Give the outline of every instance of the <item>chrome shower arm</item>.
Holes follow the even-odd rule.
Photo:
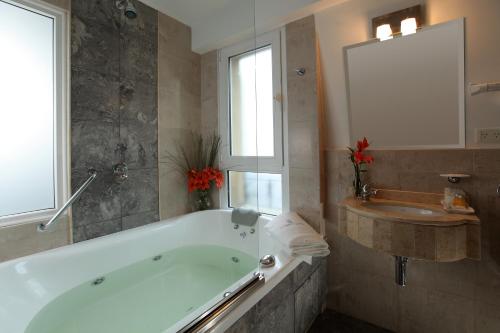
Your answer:
[[[80,187],[69,199],[46,224],[42,223],[38,225],[38,231],[43,232],[47,230],[80,196],[86,189],[95,179],[97,176],[97,171],[91,168],[88,172],[89,172],[89,177]]]

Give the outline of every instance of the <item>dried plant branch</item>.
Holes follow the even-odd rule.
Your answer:
[[[174,147],[173,151],[168,151],[166,157],[167,163],[171,165],[175,171],[186,177],[189,170],[202,170],[208,167],[215,167],[221,143],[221,139],[219,135],[214,132],[205,138],[200,133],[191,132],[188,140],[181,142],[177,140],[174,143]]]

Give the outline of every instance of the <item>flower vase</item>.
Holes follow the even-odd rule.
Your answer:
[[[208,190],[198,190],[197,193],[197,197],[195,201],[196,209],[200,211],[210,209],[212,205],[210,195]]]
[[[361,177],[361,173],[360,166],[355,164],[354,167],[354,177],[353,184],[355,196],[357,198],[361,198],[362,186]]]

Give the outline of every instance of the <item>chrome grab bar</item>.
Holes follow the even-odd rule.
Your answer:
[[[213,331],[213,328],[218,324],[236,307],[244,301],[265,283],[265,276],[261,273],[255,272],[253,277],[233,292],[226,292],[223,299],[191,322],[179,331],[177,333],[207,333]]]
[[[46,224],[42,223],[38,225],[38,231],[43,232],[47,230],[71,205],[75,202],[86,189],[95,179],[97,176],[97,171],[91,167],[88,171],[89,177],[80,187],[69,199]]]

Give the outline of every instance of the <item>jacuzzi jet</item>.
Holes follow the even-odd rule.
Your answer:
[[[158,255],[154,257],[153,256],[153,261],[160,261],[158,260],[162,259],[162,255]]]
[[[101,277],[99,278],[98,278],[92,282],[93,287],[94,286],[97,286],[101,284],[105,281],[105,277]]]
[[[225,292],[223,295],[223,298],[225,298],[229,297],[232,293],[228,291],[229,292]]]
[[[239,258],[235,257],[232,257],[231,259],[234,263],[238,263],[239,262]]]

